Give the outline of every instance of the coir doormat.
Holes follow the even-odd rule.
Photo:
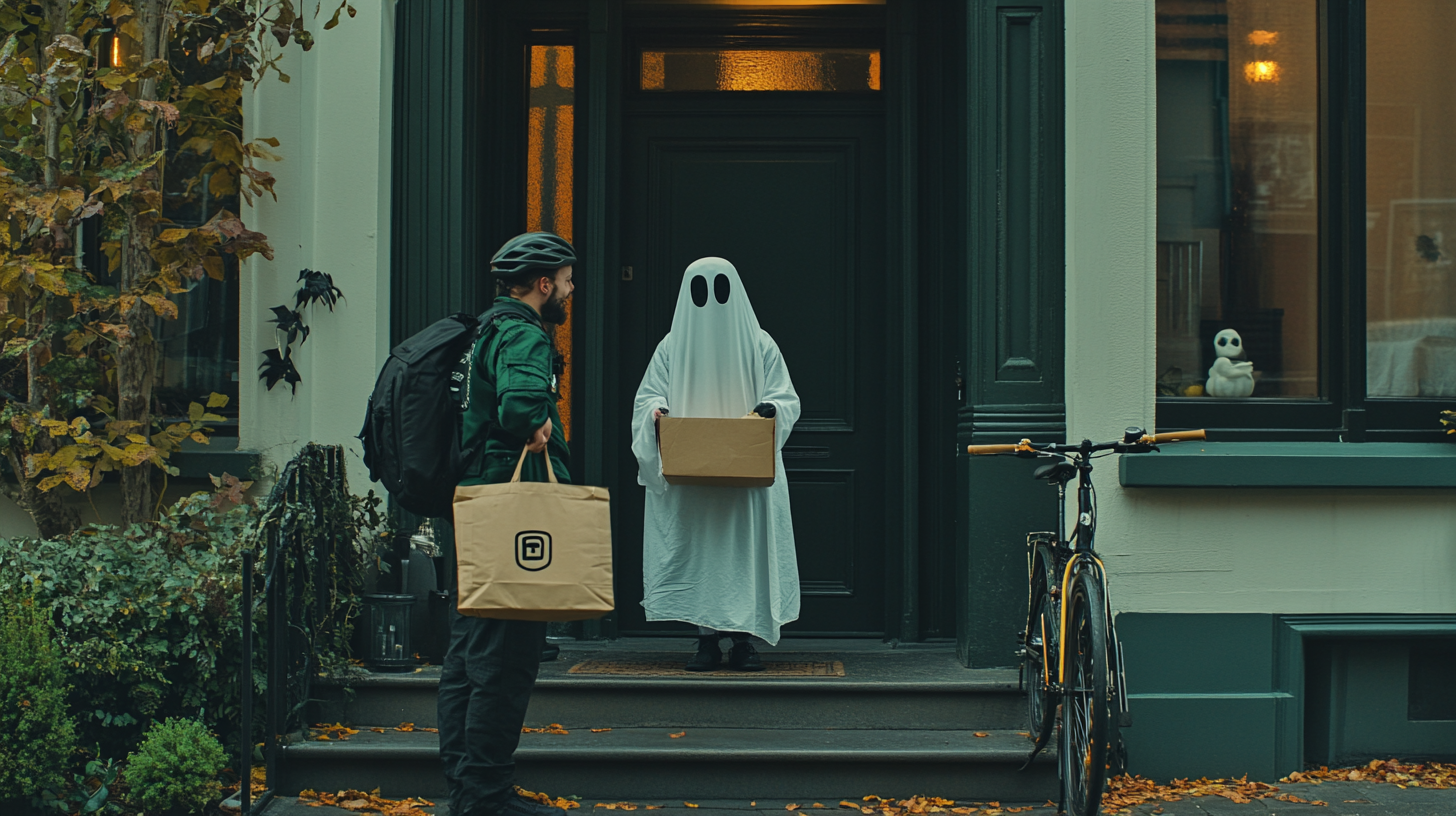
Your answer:
[[[843,661],[781,661],[763,660],[764,670],[756,672],[741,672],[725,668],[710,672],[688,672],[680,661],[643,661],[587,660],[571,666],[567,673],[624,676],[692,676],[746,678],[763,677],[845,677]]]

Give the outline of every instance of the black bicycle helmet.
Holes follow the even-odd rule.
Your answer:
[[[496,277],[506,279],[517,278],[531,271],[550,273],[564,266],[573,265],[576,261],[576,255],[571,244],[559,236],[548,232],[530,232],[513,237],[504,243],[491,259],[491,271]]]

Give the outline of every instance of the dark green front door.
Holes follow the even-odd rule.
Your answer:
[[[668,331],[684,269],[701,256],[723,256],[737,267],[761,325],[779,344],[801,399],[804,411],[783,453],[792,504],[803,603],[800,621],[785,628],[785,635],[882,635],[885,627],[885,410],[892,401],[886,393],[885,232],[884,117],[879,99],[838,99],[808,94],[715,94],[651,97],[628,103],[623,129],[622,262],[625,266],[618,335],[623,396],[634,394],[653,350]],[[685,631],[684,625],[645,621],[640,603],[643,496],[626,432],[621,435],[619,492],[613,497],[619,528],[616,556],[619,630],[626,635]],[[724,575],[721,591],[734,593],[733,577]]]

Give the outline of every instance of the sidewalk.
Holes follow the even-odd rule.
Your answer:
[[[1221,795],[1185,796],[1177,802],[1159,801],[1142,804],[1125,811],[1130,816],[1273,816],[1278,814],[1320,816],[1456,816],[1456,789],[1431,789],[1361,781],[1313,783],[1274,783],[1274,797],[1239,802]],[[648,806],[653,806],[653,816],[682,816],[748,816],[752,814],[787,816],[788,804],[798,804],[796,816],[818,812],[826,816],[853,813],[834,801],[822,801],[823,809],[812,808],[814,802],[754,801],[704,801],[693,802],[695,809],[682,802],[637,801],[634,816],[647,816]],[[1056,810],[1045,803],[996,803],[956,802],[955,809],[945,808],[947,816],[965,816],[954,811],[975,808],[968,816],[1009,816],[1020,812],[1032,816],[1051,816]],[[332,807],[314,807],[291,798],[273,803],[266,816],[343,816],[351,811]],[[583,802],[581,807],[564,813],[573,816],[618,816],[622,808],[594,807],[597,802]],[[448,816],[448,808],[442,805],[413,812]],[[1273,798],[1281,794],[1324,804],[1306,804]],[[375,813],[379,811],[352,811],[356,813]]]

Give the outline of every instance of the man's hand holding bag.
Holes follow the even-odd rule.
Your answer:
[[[521,473],[528,451],[523,451],[511,482],[457,487],[453,503],[459,587],[458,611],[464,615],[511,620],[562,621],[597,618],[614,609],[609,495],[607,489],[558,483],[547,454],[548,482],[522,482]]]

